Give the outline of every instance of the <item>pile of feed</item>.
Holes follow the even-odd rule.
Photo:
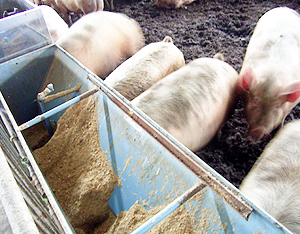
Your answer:
[[[110,228],[106,234],[120,233],[119,234],[131,233],[145,222],[155,215],[164,208],[164,205],[152,208],[148,211],[137,201],[128,211],[123,211],[118,215],[116,220]],[[182,206],[176,210],[169,216],[157,225],[152,228],[148,233],[174,233],[175,231],[179,234],[190,233],[195,233],[194,222],[192,215],[185,207],[186,206]],[[94,233],[97,234],[97,232]]]
[[[75,229],[79,228],[87,231],[91,229],[98,223],[100,223],[107,219],[109,215],[109,208],[107,203],[117,183],[118,178],[111,167],[109,160],[102,150],[99,139],[98,120],[98,115],[95,103],[95,97],[91,97],[84,99],[68,108],[57,123],[57,128],[53,136],[44,146],[33,151],[33,154],[42,172],[67,216],[70,222]]]
[[[169,215],[160,222],[150,229],[147,233],[173,233],[184,234],[188,233],[192,234],[195,233],[204,234],[208,230],[212,231],[212,227],[206,222],[206,215],[212,215],[212,213],[205,209],[201,210],[202,214],[198,217],[199,216],[200,208],[193,205],[190,201],[202,202],[202,191],[200,191],[193,196],[192,196],[188,202],[182,205]],[[128,234],[132,232],[158,213],[165,208],[167,204],[162,205],[155,207],[147,207],[147,209],[137,201],[131,207],[128,211],[121,211],[107,232],[104,233],[109,234]],[[98,234],[102,233],[102,226],[98,227],[100,228],[96,228],[93,234]],[[218,226],[218,230],[220,230],[224,227]]]
[[[37,163],[63,209],[75,231],[80,234],[91,233],[95,234],[106,233],[130,233],[163,209],[167,204],[162,205],[155,207],[149,207],[147,204],[147,209],[137,201],[129,210],[120,212],[116,218],[112,213],[107,203],[117,183],[118,178],[111,167],[106,155],[102,150],[99,139],[99,134],[97,113],[97,109],[95,103],[96,100],[94,96],[84,99],[68,108],[58,121],[56,130],[54,134],[51,138],[44,146],[40,147],[45,141],[47,132],[43,130],[42,125],[38,125],[25,131],[29,145],[34,149],[33,154]],[[195,207],[189,201],[187,204],[191,209],[187,209],[186,205],[182,205],[150,230],[149,233],[206,233],[200,228],[207,229],[211,228],[205,220],[205,213],[202,209],[200,219],[196,217],[201,208]],[[190,199],[202,203],[202,190],[195,195]]]

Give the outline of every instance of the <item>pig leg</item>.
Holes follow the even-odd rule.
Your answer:
[[[181,7],[186,8],[186,4],[187,5],[195,1],[196,0],[180,0],[177,6],[176,7],[176,8],[180,8]]]
[[[58,1],[56,0],[55,3],[56,1],[56,5],[65,21],[69,24],[71,21],[72,23],[69,13],[69,11],[66,7],[60,0]]]
[[[97,7],[97,11],[102,10],[100,11],[104,10],[104,4],[103,0],[96,0]]]
[[[112,11],[114,10],[114,7],[113,0],[104,0],[105,4],[105,5],[107,8],[108,9]]]
[[[89,1],[83,0],[79,0],[78,2],[77,0],[77,5],[81,10],[83,14],[87,14],[95,11],[102,10],[103,10],[103,0],[87,0]],[[77,11],[76,13],[78,13]]]
[[[42,1],[40,0],[31,0],[29,1],[37,5],[41,5],[42,3]]]
[[[50,6],[51,7],[60,15],[62,15],[62,13],[60,9],[58,7],[55,0],[41,0],[41,4]]]

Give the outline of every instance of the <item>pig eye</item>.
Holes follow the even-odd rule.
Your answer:
[[[257,107],[259,103],[259,98],[255,97],[253,97],[252,100],[252,105],[255,107]]]

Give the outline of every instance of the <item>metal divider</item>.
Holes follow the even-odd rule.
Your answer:
[[[188,200],[194,195],[201,190],[207,186],[201,182],[198,182],[192,187],[179,197],[172,202],[170,204],[147,221],[134,231],[130,234],[144,234],[161,221],[173,212]]]
[[[19,130],[22,131],[44,120],[52,116],[76,103],[85,98],[95,93],[99,90],[98,88],[94,88],[94,89],[88,91],[76,97],[75,97],[68,101],[62,104],[61,104],[54,108],[42,114],[37,116],[33,119],[19,126]]]

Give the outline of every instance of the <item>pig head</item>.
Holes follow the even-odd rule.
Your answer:
[[[239,88],[246,94],[245,114],[249,127],[249,134],[256,140],[261,139],[264,135],[268,134],[282,123],[293,107],[299,102],[300,92],[300,72],[299,75],[299,80],[295,80],[288,77],[283,77],[277,80],[274,77],[282,75],[277,69],[267,71],[263,69],[256,72],[253,67],[250,66],[239,76],[238,83]]]

